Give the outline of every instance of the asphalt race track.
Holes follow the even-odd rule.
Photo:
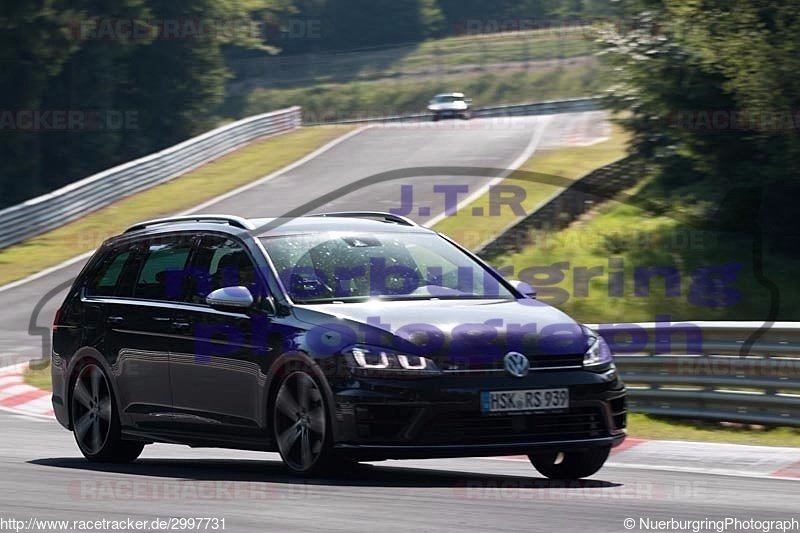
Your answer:
[[[52,421],[28,419],[0,412],[3,435],[0,445],[0,518],[70,520],[151,520],[184,517],[225,519],[226,531],[467,531],[626,532],[625,519],[634,518],[640,532],[640,519],[665,520],[751,520],[790,520],[800,507],[797,480],[741,477],[618,467],[612,462],[589,480],[564,484],[541,479],[527,462],[499,459],[461,459],[373,463],[360,466],[342,478],[296,478],[285,473],[276,454],[215,450],[193,450],[182,446],[150,445],[136,463],[123,466],[93,465],[81,459],[70,434]]]
[[[468,185],[470,193],[475,191],[490,178],[441,176],[391,181],[365,187],[340,198],[339,189],[378,173],[414,167],[437,166],[465,166],[506,168],[526,155],[548,147],[592,143],[608,134],[603,112],[590,112],[546,116],[496,118],[378,125],[364,130],[307,162],[266,182],[216,203],[203,206],[201,212],[234,214],[250,217],[280,216],[307,205],[307,212],[354,209],[361,210],[384,210],[401,207],[401,184],[414,184],[416,197],[422,206],[424,197],[431,195],[434,185]],[[63,293],[52,294],[34,321],[41,329],[32,337],[28,332],[34,309],[46,294],[60,286],[67,287],[82,267],[83,261],[20,286],[0,291],[0,366],[16,361],[41,358],[54,313],[63,299]],[[444,211],[444,194],[435,194],[432,202],[424,202],[431,211],[430,216],[419,216],[417,209],[411,218],[423,221]],[[319,205],[315,200],[329,193],[336,200]],[[45,345],[44,353],[49,354],[49,346]]]

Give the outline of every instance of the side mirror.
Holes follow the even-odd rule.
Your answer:
[[[525,282],[517,280],[509,280],[509,282],[517,291],[530,298],[536,298],[537,294],[537,290],[529,284]]]
[[[253,307],[254,299],[248,288],[241,286],[233,286],[218,289],[210,293],[206,298],[206,303],[214,308],[229,309],[233,308],[242,309]]]

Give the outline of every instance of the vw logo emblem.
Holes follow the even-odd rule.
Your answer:
[[[530,364],[528,358],[523,354],[516,352],[510,352],[504,356],[504,365],[507,372],[514,377],[525,377],[530,372]]]

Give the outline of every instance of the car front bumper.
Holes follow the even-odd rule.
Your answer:
[[[438,110],[429,110],[429,112],[440,117],[457,117],[471,113],[469,109],[440,109]]]
[[[354,377],[339,383],[335,389],[335,446],[343,451],[364,458],[421,458],[525,454],[533,451],[579,449],[620,445],[625,438],[626,415],[625,388],[614,369],[604,373],[576,370],[533,372],[525,378],[516,378],[500,373],[408,379]],[[482,391],[524,390],[538,388],[569,388],[570,409],[519,414],[485,414],[481,412],[480,399]]]

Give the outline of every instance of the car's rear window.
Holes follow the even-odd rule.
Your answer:
[[[446,95],[444,96],[439,96],[435,99],[441,103],[451,103],[464,100],[464,97],[459,97],[450,95]]]
[[[118,286],[126,263],[130,260],[133,253],[133,248],[129,248],[113,250],[104,257],[87,284],[87,293],[91,296],[115,296],[118,292]]]

